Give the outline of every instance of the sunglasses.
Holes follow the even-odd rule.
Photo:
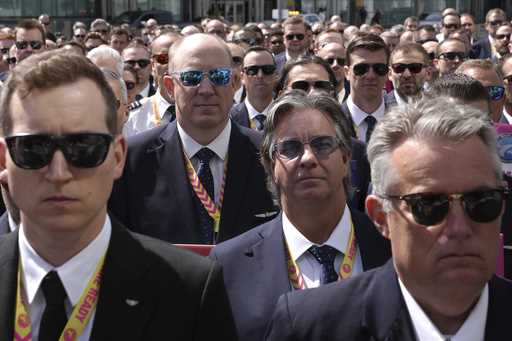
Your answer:
[[[283,44],[283,40],[275,40],[270,42],[272,43],[270,44],[275,45],[281,45]]]
[[[386,195],[384,198],[402,200],[406,202],[410,209],[415,221],[420,225],[429,226],[441,223],[446,217],[449,211],[450,206],[450,202],[457,199],[460,200],[465,211],[469,218],[478,223],[485,223],[490,222],[498,218],[502,210],[504,198],[508,195],[508,191],[504,189],[486,189],[460,194],[417,193],[402,196]]]
[[[456,59],[460,61],[463,61],[467,59],[467,57],[465,53],[461,52],[448,52],[444,53],[441,53],[439,56],[440,60],[441,59],[452,61],[455,61]]]
[[[98,30],[93,30],[93,32],[98,32],[96,33],[104,34],[108,33],[108,30],[106,29],[96,29]]]
[[[497,34],[496,37],[497,40],[502,40],[507,39],[505,40],[510,40],[510,38],[511,34]]]
[[[232,59],[233,64],[236,65],[241,65],[243,62],[243,57],[237,56],[233,56]]]
[[[435,53],[436,52],[432,52],[428,53],[428,56],[430,60],[434,60],[436,56]]]
[[[163,65],[168,64],[169,58],[168,53],[163,53],[161,54],[156,54],[152,56],[155,61],[159,64]],[[143,68],[140,64],[138,65],[142,68]]]
[[[48,165],[51,161],[56,150],[61,150],[67,162],[75,167],[82,168],[90,168],[99,166],[103,163],[108,153],[110,145],[113,139],[112,135],[100,133],[79,133],[75,134],[58,135],[38,134],[32,134],[8,136],[5,139],[10,155],[14,163],[19,167],[25,169],[39,169]]]
[[[409,70],[411,74],[417,74],[421,72],[424,66],[423,64],[419,63],[411,63],[409,64],[397,63],[392,65],[391,67],[394,72],[399,74],[403,73],[407,69]]]
[[[285,36],[285,39],[289,41],[294,40],[302,41],[305,37],[305,35],[303,34],[289,34]]]
[[[85,35],[83,35],[77,34],[79,35],[74,35],[75,38],[85,38]]]
[[[466,29],[474,26],[474,24],[472,23],[465,23],[460,25],[465,28],[466,28]]]
[[[264,75],[271,75],[275,73],[276,67],[275,65],[253,65],[244,68],[244,73],[248,75],[249,76],[254,76],[258,75],[260,69]]]
[[[179,76],[179,80],[183,85],[188,87],[197,86],[201,83],[205,76],[206,76],[213,85],[218,86],[224,86],[228,84],[231,79],[232,73],[231,69],[227,68],[216,68],[206,72],[197,70],[183,71],[178,71],[171,73]]]
[[[0,51],[1,54],[8,54],[9,50],[9,48],[1,48]]]
[[[387,65],[383,63],[369,64],[365,63],[361,63],[353,66],[353,70],[355,75],[358,76],[362,76],[368,73],[371,67],[373,69],[374,73],[378,75],[379,76],[385,76],[388,72],[388,65]]]
[[[505,88],[502,86],[487,86],[486,88],[488,92],[490,98],[494,101],[499,101],[503,99],[505,92]]]
[[[20,50],[26,49],[29,46],[29,44],[32,49],[36,50],[40,49],[43,45],[44,44],[40,41],[16,41],[15,44],[17,49]]]
[[[138,60],[125,60],[124,63],[129,66],[133,68],[134,68],[137,63],[141,69],[145,68],[146,67],[150,64],[150,60],[146,59],[142,59]]]
[[[491,21],[487,23],[493,26],[498,26],[502,24],[504,22],[500,20],[496,20],[498,21]]]
[[[418,40],[415,42],[419,44],[421,45],[428,42],[438,42],[438,40],[434,38],[428,38],[430,39]]]
[[[12,65],[16,64],[16,57],[10,57],[5,59],[7,64]]]
[[[125,83],[127,90],[133,90],[135,88],[136,84],[135,82],[127,81],[125,81]]]
[[[327,135],[325,136],[319,136],[315,137],[309,141],[303,142],[297,139],[290,139],[275,144],[272,149],[273,155],[277,155],[278,158],[288,160],[292,160],[304,154],[305,145],[309,144],[314,154],[318,157],[325,157],[331,154],[334,150],[340,146],[340,141],[336,137]]]
[[[459,25],[457,24],[447,24],[442,26],[445,28],[450,29],[458,29],[459,27]]]
[[[302,90],[308,93],[311,87],[315,89],[329,92],[333,90],[333,87],[330,81],[321,80],[319,81],[309,82],[305,80],[297,80],[299,81],[292,82],[289,86],[293,89]]]
[[[330,65],[332,66],[336,65],[334,64],[336,61],[337,65],[338,65],[342,66],[345,65],[345,59],[343,58],[327,58],[323,59]]]

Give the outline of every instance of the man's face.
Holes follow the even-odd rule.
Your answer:
[[[228,46],[231,53],[233,64],[232,62],[233,76],[235,90],[238,90],[242,85],[241,79],[242,75],[242,65],[245,52],[241,46],[237,44],[230,43]]]
[[[128,65],[133,68],[136,72],[140,83],[144,84],[148,84],[151,72],[150,61],[150,57],[147,52],[144,48],[136,47],[132,47],[130,48],[124,49],[122,55],[125,65]],[[143,67],[141,67],[140,63],[136,61],[143,61],[148,64]]]
[[[487,223],[478,223],[468,217],[459,199],[450,201],[448,214],[441,222],[431,226],[420,225],[415,219],[407,203],[401,200],[392,200],[392,210],[386,213],[382,223],[378,223],[380,229],[391,241],[394,264],[399,276],[413,296],[421,305],[439,313],[439,307],[444,307],[441,313],[452,316],[458,316],[469,309],[467,305],[468,296],[476,301],[484,285],[491,277],[495,270],[498,250],[497,245],[499,236],[501,217]],[[493,161],[486,146],[478,137],[474,136],[462,142],[455,143],[444,140],[429,141],[409,139],[400,144],[391,154],[391,167],[396,174],[397,184],[388,189],[388,195],[405,195],[418,193],[449,194],[457,194],[499,187],[493,167]]]
[[[429,62],[426,69],[427,74],[427,78],[426,81],[429,82],[435,79],[437,79],[438,75],[438,71],[434,64],[435,54],[436,49],[439,43],[435,42],[431,41],[432,42],[427,42],[421,45],[423,46],[423,47],[426,51],[429,57]]]
[[[360,48],[353,51],[350,57],[351,59],[351,65],[345,66],[345,73],[351,85],[351,94],[361,98],[369,98],[382,97],[382,90],[387,77],[387,67],[385,68],[386,72],[384,74],[380,75],[376,73],[373,67],[369,67],[366,73],[358,75],[354,70],[354,67],[358,71],[359,67],[356,65],[372,64],[370,65],[383,64],[387,66],[387,56],[385,50],[370,51],[370,50]]]
[[[505,103],[508,107],[512,105],[512,59],[509,59],[504,62],[502,67],[504,83],[505,87],[505,95],[506,93]]]
[[[20,209],[25,232],[30,240],[35,240],[38,234],[49,232],[63,234],[80,231],[87,237],[87,227],[102,225],[105,217],[107,201],[111,192],[113,181],[122,174],[126,150],[125,139],[121,136],[117,136],[109,147],[108,155],[101,165],[91,168],[79,168],[68,163],[61,150],[57,149],[48,165],[38,169],[22,169],[14,164],[3,140],[0,144],[0,168],[7,168],[9,189],[15,203]],[[10,135],[27,134],[44,134],[61,135],[77,133],[109,133],[106,123],[106,104],[97,86],[91,81],[83,78],[73,83],[42,90],[33,90],[30,95],[22,98],[15,91],[10,106],[13,127]]]
[[[417,21],[411,20],[407,20],[405,24],[405,29],[408,31],[416,31],[418,27],[418,25]]]
[[[295,204],[306,204],[315,200],[329,200],[339,202],[341,208],[346,200],[346,196],[343,185],[343,179],[347,174],[347,168],[348,156],[343,153],[340,148],[336,148],[332,153],[326,156],[316,156],[308,143],[304,147],[304,153],[293,159],[287,159],[274,154],[273,177],[281,193],[280,201],[283,207]],[[279,120],[275,133],[277,143],[292,139],[300,140],[307,143],[313,138],[321,136],[336,136],[333,121],[325,114],[317,110],[309,109],[294,109]]]
[[[421,29],[417,31],[416,42],[422,44],[428,41],[431,41],[436,40],[435,30],[434,32],[426,30],[427,29]]]
[[[17,48],[16,51],[16,57],[17,63],[33,54],[45,51],[45,43],[42,36],[41,32],[37,29],[27,29],[19,28],[16,32],[16,44]]]
[[[329,78],[328,72],[320,64],[308,63],[310,64],[296,65],[290,70],[287,77],[285,88],[289,90],[292,89],[301,89],[311,94],[311,93],[320,91],[332,96],[334,95],[333,86]],[[298,84],[302,84],[305,86],[300,86]]]
[[[86,34],[86,30],[82,28],[78,28],[74,30],[73,36],[73,40],[77,41],[78,42],[83,44],[83,43],[85,39]]]
[[[315,54],[316,53],[326,45],[330,43],[337,42],[335,43],[343,44],[343,37],[341,33],[335,32],[324,32],[319,35],[315,44],[316,48]]]
[[[486,30],[490,36],[494,38],[498,27],[504,22],[507,21],[505,17],[499,13],[495,13],[491,14],[486,22],[485,26]]]
[[[249,99],[256,98],[266,99],[267,98],[271,98],[274,87],[278,79],[278,75],[271,55],[265,51],[255,51],[247,54],[244,59],[244,70],[242,74],[242,82],[246,89]],[[265,66],[270,69],[273,67],[274,69],[273,73],[269,74],[265,73],[263,67]],[[253,70],[257,70],[255,75]]]
[[[217,35],[218,36],[224,40],[226,39],[226,30],[224,25],[221,21],[217,20],[212,20],[207,24],[206,29],[206,33],[213,34]]]
[[[443,20],[441,32],[443,33],[444,37],[448,37],[450,33],[455,31],[460,28],[460,19],[458,16],[454,15],[446,15]]]
[[[344,69],[346,54],[345,48],[342,44],[334,43],[329,43],[322,48],[318,51],[317,56],[323,59],[328,63],[329,63],[335,74],[339,85],[343,85],[345,77]]]
[[[475,33],[476,29],[475,24],[471,16],[463,15],[460,20],[461,20],[461,26],[471,35],[473,35]]]
[[[92,32],[96,32],[100,34],[104,40],[108,42],[110,37],[109,36],[109,29],[107,25],[102,23],[98,23],[100,24],[96,24],[91,30]]]
[[[8,69],[9,67],[8,62],[7,64],[7,59],[9,56],[9,50],[14,43],[14,40],[6,39],[1,39],[0,42],[0,71],[4,71]]]
[[[439,71],[441,75],[453,73],[456,68],[464,61],[464,58],[460,58],[460,56],[466,56],[467,54],[466,48],[463,42],[455,41],[448,41],[450,42],[443,43],[440,48],[440,53],[438,57],[434,60],[434,64]],[[458,55],[454,57],[454,53]],[[453,57],[453,60],[449,59]]]
[[[509,53],[509,49],[508,46],[510,41],[510,37],[512,32],[512,26],[502,25],[496,30],[495,41],[495,47],[497,52],[502,56],[503,56]]]
[[[483,86],[487,87],[494,86],[503,86],[503,81],[499,77],[496,71],[492,69],[489,70],[475,67],[466,70],[465,69],[463,73],[481,82]],[[505,99],[503,95],[503,98],[496,100],[491,99],[490,106],[490,114],[491,118],[494,122],[498,122],[502,114],[503,107]]]
[[[306,47],[305,45],[306,41],[305,36],[306,38],[306,32],[304,24],[296,24],[294,25],[286,25],[284,29],[284,43],[286,48],[288,52],[294,55],[299,55],[305,52]]]
[[[87,51],[89,51],[97,47],[98,47],[103,44],[103,41],[99,39],[88,39],[85,43],[85,47]]]
[[[392,57],[390,70],[389,73],[389,78],[392,82],[399,95],[403,98],[418,96],[422,92],[424,84],[426,80],[427,74],[424,57],[421,53],[414,51],[409,52],[398,52]],[[421,68],[417,74],[416,72],[419,66],[417,65],[421,65]],[[405,68],[408,64],[409,67]]]
[[[129,42],[128,40],[128,36],[127,36],[123,34],[119,35],[115,34],[116,35],[112,35],[110,42],[110,46],[116,50],[121,54],[123,50],[127,47]]]
[[[274,55],[280,54],[281,53],[285,51],[285,48],[283,35],[272,35],[270,39],[270,48]]]

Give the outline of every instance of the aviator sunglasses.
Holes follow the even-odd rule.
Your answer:
[[[134,68],[137,63],[141,69],[142,69],[148,66],[151,62],[150,60],[146,59],[141,59],[139,60],[125,60],[124,63],[130,67]]]
[[[205,72],[200,70],[178,71],[171,73],[178,76],[180,81],[183,85],[188,87],[197,86],[201,83],[205,76],[206,76],[213,85],[218,86],[224,86],[228,84],[231,79],[232,73],[231,69],[227,68],[216,68]]]
[[[330,155],[334,150],[340,146],[339,140],[335,137],[326,135],[327,136],[318,136],[313,138],[307,142],[303,142],[297,139],[290,139],[275,143],[272,149],[273,153],[274,154],[281,159],[292,160],[304,154],[305,144],[309,144],[314,154],[318,157],[324,157]]]
[[[31,49],[38,50],[42,48],[43,44],[41,41],[16,41],[15,44],[17,49],[20,50],[26,49],[30,44]]]
[[[495,85],[496,86],[487,86],[486,88],[488,92],[490,98],[494,101],[499,101],[502,99],[503,99],[505,93],[505,89],[503,86],[499,86]]]
[[[496,188],[498,189],[490,189],[478,190],[461,194],[423,193],[418,193],[400,196],[396,195],[383,195],[382,197],[389,199],[404,200],[410,209],[415,221],[420,225],[429,226],[441,223],[446,217],[449,211],[451,202],[455,200],[460,200],[463,208],[469,218],[478,223],[485,223],[490,222],[498,218],[502,210],[504,198],[509,194],[508,190]]]
[[[299,80],[291,83],[290,86],[293,89],[302,90],[308,93],[312,86],[315,89],[325,91],[330,91],[334,88],[333,87],[330,81],[321,80],[312,82],[309,82],[305,80]]]
[[[56,150],[59,149],[63,153],[66,160],[70,165],[80,168],[90,168],[99,166],[103,163],[108,153],[110,145],[113,139],[113,135],[101,133],[78,133],[76,134],[55,135],[43,134],[26,134],[9,136],[5,138],[6,143],[12,160],[18,167],[25,169],[39,169],[48,165],[51,161]]]
[[[371,67],[373,69],[374,73],[378,75],[379,76],[385,76],[388,72],[388,65],[387,65],[383,63],[370,64],[364,63],[360,63],[353,66],[353,70],[355,75],[358,76],[362,76],[368,73]]]

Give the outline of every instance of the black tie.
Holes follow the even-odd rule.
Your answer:
[[[168,107],[163,116],[160,124],[162,125],[171,122],[175,119],[175,105],[173,104]]]
[[[212,201],[214,201],[214,180],[211,171],[209,163],[211,159],[215,156],[215,153],[211,150],[207,148],[203,148],[194,155],[199,159],[200,162],[197,173],[200,181],[207,192]],[[201,205],[199,217],[202,234],[204,243],[209,244],[213,243],[213,226],[214,222],[204,207]]]
[[[334,261],[336,256],[341,253],[333,247],[326,245],[320,247],[316,246],[311,246],[308,250],[322,266],[322,272],[321,285],[337,281],[338,275],[334,268]]]
[[[371,115],[369,115],[364,119],[367,124],[366,137],[366,141],[364,142],[368,143],[375,127],[377,120]]]
[[[256,127],[258,131],[262,131],[264,129],[264,125],[266,118],[266,116],[262,114],[259,114],[255,116],[254,119],[256,123]]]
[[[39,341],[54,341],[58,340],[67,322],[67,316],[65,310],[64,302],[67,295],[60,279],[56,271],[50,271],[43,279],[41,286],[46,302],[46,306],[43,313],[40,325],[39,337]]]

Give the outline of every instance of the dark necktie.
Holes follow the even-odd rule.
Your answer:
[[[330,246],[325,245],[320,247],[316,246],[311,246],[308,250],[322,266],[322,270],[321,285],[337,281],[338,279],[338,275],[334,268],[334,261],[336,256],[342,253]]]
[[[255,116],[254,119],[256,123],[256,127],[258,131],[262,131],[264,129],[264,125],[266,118],[266,116],[262,114],[259,114]]]
[[[43,313],[40,325],[39,336],[39,341],[54,341],[58,340],[67,322],[67,316],[65,310],[64,302],[67,295],[60,279],[56,271],[50,271],[43,279],[41,286],[46,302],[46,306]]]
[[[211,159],[215,156],[214,152],[207,148],[203,148],[194,155],[199,159],[199,165],[198,169],[197,174],[204,188],[207,192],[210,198],[214,201],[214,180],[211,171],[209,163]],[[199,211],[200,212],[199,217],[203,240],[204,243],[209,244],[213,243],[213,228],[214,222],[202,204]]]
[[[162,125],[171,122],[175,119],[175,105],[173,104],[168,107],[163,116],[160,124]]]
[[[377,120],[371,115],[369,115],[364,119],[367,124],[366,137],[366,138],[365,142],[368,143],[375,127]]]

